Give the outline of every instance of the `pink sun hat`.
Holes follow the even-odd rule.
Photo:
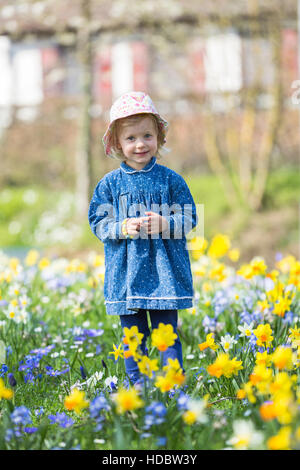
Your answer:
[[[132,91],[124,94],[117,99],[112,106],[110,112],[110,122],[102,140],[104,146],[105,154],[110,157],[115,158],[115,156],[111,144],[111,133],[114,122],[118,119],[124,118],[132,115],[144,113],[150,113],[156,116],[160,126],[165,136],[168,129],[168,122],[160,116],[149,96],[143,92],[136,92]]]

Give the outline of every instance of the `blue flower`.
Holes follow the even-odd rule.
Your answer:
[[[206,315],[203,320],[202,324],[204,328],[205,333],[208,333],[209,331],[213,331],[216,329],[216,325],[217,321],[215,318],[212,318],[207,315]]]
[[[80,366],[80,371],[82,379],[85,380],[87,376],[86,373],[86,372],[83,366]]]
[[[51,377],[56,377],[67,373],[68,371],[69,373],[70,368],[68,367],[64,369],[60,370],[54,370],[53,367],[49,366],[46,366],[46,375],[53,376]]]
[[[42,348],[38,348],[31,351],[30,352],[30,353],[40,355],[38,356],[43,356],[48,354],[54,347],[55,349],[55,345],[49,345],[47,346]]]
[[[24,379],[25,383],[30,382],[30,383],[34,383],[35,377],[32,372],[27,372],[29,373],[25,374]]]
[[[94,398],[94,399],[90,404],[89,410],[90,408],[90,414],[91,418],[97,418],[102,410],[107,411],[111,408],[110,407],[104,395],[102,394]]]
[[[283,325],[284,324],[288,324],[289,325],[293,324],[294,319],[294,315],[295,316],[293,312],[289,311],[287,312],[286,312],[282,320]]]
[[[177,400],[177,405],[178,409],[186,409],[187,404],[189,400],[189,396],[186,394],[182,392],[180,392],[180,394]]]
[[[31,434],[35,433],[38,429],[37,427],[24,427],[23,431],[29,434]]]
[[[7,373],[8,369],[7,365],[6,364],[2,364],[1,368],[0,369],[0,377],[2,377]]]
[[[35,416],[40,416],[44,413],[44,409],[45,408],[41,407],[37,409],[36,409],[34,413],[35,413]]]
[[[226,291],[222,290],[218,290],[220,291],[217,291],[213,299],[212,300],[212,305],[214,308],[215,316],[219,316],[222,312],[223,313],[226,308],[229,307],[230,302],[226,294]]]
[[[167,438],[165,437],[158,437],[156,443],[156,445],[160,447],[165,446],[166,446],[167,440]]]
[[[63,428],[67,428],[71,427],[74,423],[73,419],[65,414],[64,412],[61,413],[57,412],[56,415],[49,415],[48,417],[52,424],[57,424],[61,427]]]
[[[41,357],[38,355],[36,356],[29,355],[25,356],[25,362],[23,361],[20,362],[19,370],[21,371],[26,370],[26,371],[31,370],[35,368],[38,368],[40,361]]]
[[[154,401],[151,405],[147,406],[145,410],[147,414],[145,416],[145,424],[144,429],[148,429],[152,426],[156,424],[157,425],[163,423],[167,410],[164,404],[160,402]]]
[[[16,425],[22,425],[31,424],[32,422],[31,418],[30,411],[28,408],[23,405],[22,406],[16,407],[10,416],[12,422]]]
[[[12,373],[8,373],[8,380],[11,387],[15,387],[17,384],[17,382],[13,374]]]

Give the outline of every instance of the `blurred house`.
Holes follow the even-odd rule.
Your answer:
[[[232,15],[232,23],[229,28],[219,30],[215,27],[213,32],[204,36],[201,29],[197,38],[194,30],[182,50],[174,48],[175,54],[166,62],[160,56],[160,52],[149,45],[142,32],[129,27],[128,34],[119,39],[117,34],[108,41],[103,41],[95,35],[95,55],[93,71],[94,81],[93,95],[96,103],[101,104],[104,109],[110,106],[112,100],[124,92],[133,89],[143,90],[162,98],[169,98],[173,95],[184,97],[191,94],[239,92],[242,88],[256,85],[264,89],[270,86],[274,77],[272,47],[269,39],[262,34],[252,36],[247,28],[241,28],[235,20],[245,13],[246,2],[240,0],[233,9],[229,2],[220,2],[227,6],[221,11],[226,17],[226,12]],[[83,22],[78,12],[78,1],[70,2],[23,2],[2,1],[0,8],[0,107],[11,105],[22,107],[40,105],[46,97],[67,95],[76,97],[80,92],[80,67],[76,58],[74,43],[69,46],[62,46],[51,32],[63,30],[71,31],[77,20],[77,30]],[[296,16],[296,1],[285,3],[285,11],[282,23],[282,55],[285,85],[290,90],[292,81],[297,79],[298,69],[298,38]],[[119,21],[123,21],[124,9],[124,2],[114,2],[105,10],[105,2],[94,2],[103,26],[111,23],[115,28],[116,8],[119,4]],[[196,2],[184,2],[188,7],[191,15]],[[206,2],[211,4],[207,19],[213,10],[213,2]],[[262,6],[273,4],[277,2],[262,2]],[[54,13],[48,5],[57,7]],[[185,11],[178,11],[177,16],[183,15]],[[244,22],[250,21],[245,14]],[[291,20],[294,9],[294,21]],[[173,1],[170,5],[179,4]],[[172,9],[168,14],[172,17]]]
[[[142,39],[130,38],[109,44],[99,45],[96,49],[93,70],[94,83],[93,92],[95,102],[100,103],[105,110],[116,97],[125,92],[133,89],[146,91],[162,98],[180,94],[182,98],[192,93],[197,94],[238,92],[243,88],[255,85],[265,89],[271,86],[274,78],[274,64],[272,56],[272,47],[268,38],[244,37],[235,31],[216,33],[208,37],[191,38],[185,47],[185,56],[181,50],[181,57],[170,57],[168,62],[163,62],[159,56],[159,50],[154,50]],[[22,107],[40,105],[46,97],[67,95],[74,96],[80,94],[80,67],[73,47],[63,47],[52,40],[46,41],[38,38],[26,43],[12,40],[3,34],[0,38],[0,107],[12,105]],[[291,83],[298,78],[298,35],[296,29],[285,27],[282,31],[282,57],[285,88],[291,90]],[[181,60],[181,73],[175,62]]]
[[[272,43],[263,23],[280,5],[280,0],[252,2],[245,0],[230,2],[226,0],[212,0],[208,2],[168,0],[162,1],[158,12],[157,1],[117,0],[113,2],[93,0],[90,28],[94,50],[93,71],[93,106],[90,112],[94,118],[105,118],[113,100],[124,92],[135,89],[148,92],[158,103],[162,113],[186,120],[206,102],[214,112],[221,113],[241,105],[241,92],[254,86],[260,90],[259,101],[255,104],[262,109],[268,109],[273,103],[269,93],[275,78],[273,50]],[[37,2],[5,0],[0,4],[0,129],[10,126],[12,119],[33,123],[39,115],[39,109],[54,98],[66,100],[67,104],[64,116],[70,118],[77,115],[71,102],[77,103],[81,93],[81,69],[76,50],[76,35],[85,23],[80,13],[80,0],[69,1],[43,0]],[[281,26],[281,58],[282,80],[286,107],[295,112],[291,100],[293,82],[299,78],[297,16],[297,4],[295,0],[286,0],[282,11]],[[181,24],[186,24],[184,39],[171,40],[168,49],[160,50],[160,42],[148,40],[152,30],[155,38],[164,35],[164,25],[172,29]],[[248,5],[259,4],[260,18]],[[260,23],[252,33],[251,27],[256,22]],[[197,151],[197,146],[189,151]],[[163,25],[160,31],[159,20]]]

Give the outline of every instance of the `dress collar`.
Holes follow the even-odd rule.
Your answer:
[[[153,156],[149,162],[141,170],[137,170],[131,167],[124,162],[122,162],[120,166],[121,170],[127,173],[133,174],[134,173],[138,173],[151,171],[154,166],[155,166],[156,162],[156,157]]]

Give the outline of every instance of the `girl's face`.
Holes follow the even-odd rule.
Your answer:
[[[124,120],[117,133],[118,141],[118,149],[122,151],[125,158],[126,164],[137,170],[140,170],[151,160],[152,156],[155,156],[157,151],[157,133],[155,125],[151,117],[145,117],[137,121]]]

